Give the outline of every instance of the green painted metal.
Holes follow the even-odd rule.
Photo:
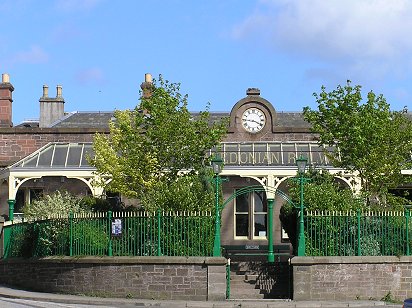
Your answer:
[[[275,260],[274,250],[273,243],[273,209],[274,199],[268,199],[268,221],[269,219],[268,228],[268,261],[269,263],[273,263]]]
[[[159,251],[166,256],[211,256],[213,244],[214,217],[211,212],[160,212],[160,225],[158,212],[117,212],[107,213],[76,214],[22,223],[15,223],[4,228],[5,244],[4,258],[15,257],[69,256],[84,256],[89,255],[102,256],[106,255],[121,256],[157,256]],[[120,219],[122,223],[122,233],[117,236],[111,236],[111,219]]]
[[[304,225],[304,185],[305,179],[303,175],[305,174],[301,173],[300,173],[299,177],[300,193],[300,205],[299,220],[299,224],[298,245],[298,256],[305,256],[306,244],[305,240]]]
[[[410,255],[410,251],[409,234],[409,229],[410,213],[410,209],[408,208],[406,209],[405,210],[405,222],[406,244],[406,255],[408,256]]]
[[[73,256],[73,214],[71,211],[69,214],[69,241],[70,245],[69,250],[69,256]]]
[[[380,256],[401,256],[410,254],[410,238],[409,234],[410,230],[410,213],[407,211],[383,211],[379,212],[361,211],[314,211],[305,213],[306,256],[369,256],[373,255]]]
[[[13,229],[11,226],[4,226],[3,229],[2,233],[3,233],[3,254],[3,258],[8,258],[10,255],[11,237],[11,233]]]
[[[14,210],[15,200],[13,199],[8,199],[7,202],[8,202],[9,210],[9,220],[12,221],[14,220]]]
[[[232,201],[237,197],[243,194],[246,194],[252,192],[265,192],[274,193],[275,195],[280,197],[287,202],[292,205],[295,206],[291,199],[283,192],[280,190],[270,186],[254,185],[250,185],[252,186],[241,187],[243,188],[238,189],[229,197],[224,201],[220,209],[224,209],[226,205],[230,203]]]
[[[220,188],[222,181],[221,177],[219,175],[222,169],[223,161],[219,153],[215,153],[211,160],[211,165],[213,170],[215,183],[215,232],[214,239],[213,256],[221,256],[221,236],[220,238],[221,221],[219,204],[220,202],[219,198],[220,192]]]
[[[157,211],[157,256],[161,256],[162,255],[161,250],[161,211],[159,208]]]
[[[3,258],[18,257],[24,257],[28,256],[29,247],[33,242],[32,234],[33,236],[33,228],[31,228],[25,223],[15,223],[11,225],[4,226],[4,249]]]
[[[226,299],[230,299],[231,288],[230,275],[230,266],[231,260],[229,259],[227,260],[226,271]]]
[[[237,197],[241,195],[246,194],[253,192],[259,192],[272,193],[276,196],[278,196],[289,203],[293,206],[295,206],[288,196],[280,190],[270,186],[254,185],[250,185],[236,190],[231,196],[224,201],[222,205],[220,210],[223,210],[227,204],[228,204],[232,201]],[[273,221],[273,211],[274,199],[268,198],[268,221],[269,219],[268,226],[268,262],[273,263],[275,259],[274,251],[273,246],[273,228],[274,230]],[[214,245],[217,252],[217,244],[220,252],[220,228],[219,230],[219,243]]]
[[[360,256],[362,255],[361,246],[361,213],[359,208],[357,211],[357,255]]]
[[[107,213],[108,225],[108,232],[109,236],[108,245],[108,256],[113,256],[113,251],[112,246],[113,246],[112,242],[111,225],[113,219],[112,215],[112,211],[108,211]]]
[[[219,175],[220,174],[215,174],[215,178],[214,176],[215,182],[215,234],[214,239],[213,256],[221,256],[221,237],[220,233],[221,225],[221,221],[220,214],[221,210],[219,206],[220,200],[219,201],[220,189],[220,185],[222,181]]]

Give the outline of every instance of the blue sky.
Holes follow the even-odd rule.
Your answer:
[[[181,83],[181,92],[189,95],[189,109],[193,111],[204,110],[207,103],[211,105],[211,111],[229,111],[238,100],[244,97],[247,87],[259,87],[262,96],[270,101],[278,111],[301,111],[304,106],[317,107],[312,92],[318,92],[323,84],[331,91],[349,79],[355,84],[362,85],[365,94],[371,90],[386,97],[393,110],[401,110],[406,105],[412,111],[412,35],[412,0],[304,0],[210,0],[206,1],[160,0],[141,1],[135,0],[1,0],[0,15],[3,27],[0,36],[0,73],[8,73],[15,88],[13,95],[13,122],[17,124],[25,119],[39,118],[39,100],[43,84],[49,85],[49,96],[55,96],[57,83],[62,85],[66,111],[104,111],[132,108],[138,103],[140,85],[146,72],[156,77],[161,73],[165,79]]]

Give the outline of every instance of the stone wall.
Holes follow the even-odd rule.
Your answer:
[[[0,261],[0,283],[36,291],[102,296],[147,299],[211,300],[224,300],[226,289],[226,259],[219,257],[85,257],[81,258],[63,257],[49,257],[38,259],[12,259]]]
[[[365,256],[359,257],[296,257],[292,258],[291,263],[293,267],[293,281],[294,289],[293,296],[294,300],[344,300],[367,299],[379,300],[386,296],[390,296],[393,299],[402,300],[408,297],[412,297],[412,257],[403,256],[401,257]]]

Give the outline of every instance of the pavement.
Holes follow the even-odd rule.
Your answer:
[[[282,300],[238,300],[214,301],[158,300],[131,299],[115,298],[104,298],[73,295],[49,293],[35,292],[22,290],[6,286],[0,285],[0,297],[7,298],[30,300],[79,305],[87,305],[111,307],[166,307],[175,308],[179,307],[208,308],[227,308],[238,307],[245,308],[264,307],[268,308],[283,307],[315,308],[322,307],[336,308],[345,307],[356,307],[369,308],[373,307],[392,308],[401,308],[403,304],[387,303],[380,301],[355,300],[351,301],[304,301]]]

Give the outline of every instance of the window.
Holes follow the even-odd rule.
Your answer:
[[[236,198],[235,211],[235,226],[236,234],[235,232],[236,237],[242,236],[243,237],[248,237],[249,233],[249,195],[245,194],[242,194]]]
[[[235,204],[235,237],[239,238],[260,239],[258,238],[266,239],[267,231],[267,203],[266,194],[263,192],[252,192],[250,193],[241,195],[236,197]]]

